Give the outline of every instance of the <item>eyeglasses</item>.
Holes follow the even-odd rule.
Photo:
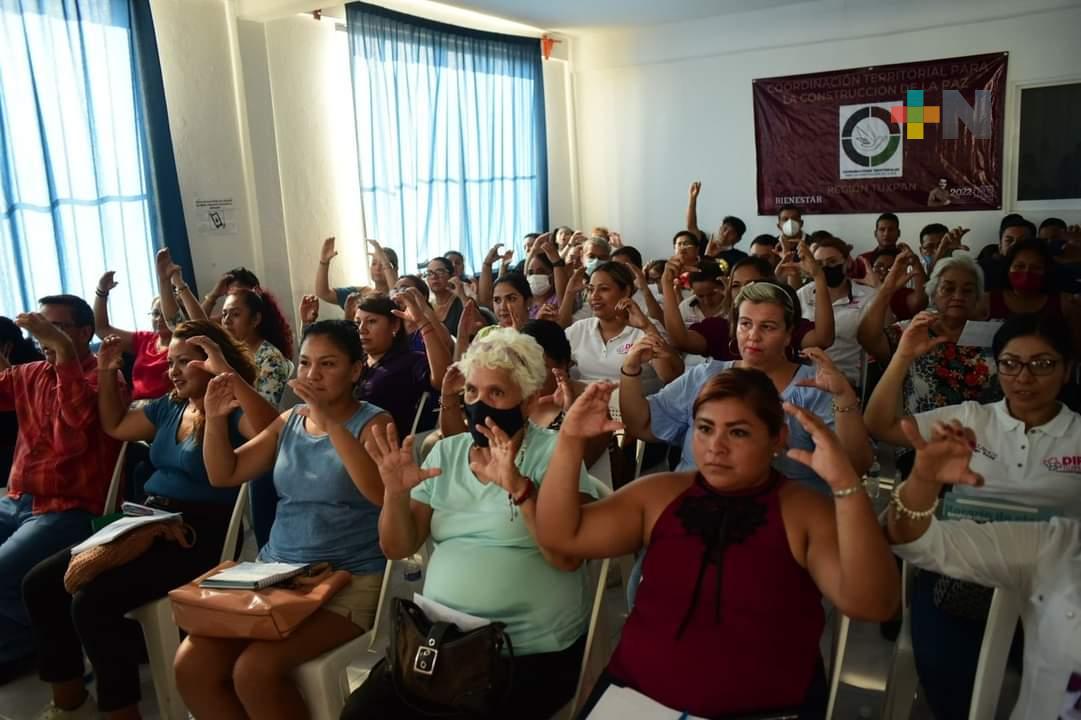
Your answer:
[[[422,273],[422,277],[426,279],[433,277],[445,277],[449,276],[449,272],[444,269],[438,269],[434,270],[426,270]]]
[[[1059,360],[1051,358],[1043,358],[1027,361],[1027,362],[1011,358],[999,358],[997,362],[998,373],[1005,376],[1018,376],[1027,367],[1033,376],[1047,376],[1052,374],[1059,363]]]

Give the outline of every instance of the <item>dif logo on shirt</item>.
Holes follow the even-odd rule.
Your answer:
[[[1059,457],[1050,457],[1045,459],[1043,463],[1048,470],[1055,472],[1077,474],[1081,475],[1081,455],[1064,455]]]

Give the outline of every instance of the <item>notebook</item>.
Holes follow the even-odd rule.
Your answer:
[[[124,516],[100,529],[80,544],[74,546],[70,551],[73,556],[95,547],[107,544],[144,525],[181,518],[181,513],[165,513],[145,516]]]
[[[630,688],[610,685],[588,716],[588,720],[705,720],[679,711],[671,709]]]
[[[308,572],[312,564],[271,563],[257,562],[243,562],[222,571],[200,582],[200,587],[215,589],[235,589],[258,590],[267,588]]]
[[[951,492],[943,499],[941,517],[946,520],[959,520],[966,519],[978,522],[1030,522],[1048,520],[1056,514],[1049,509],[1004,502],[997,500],[964,496]]]

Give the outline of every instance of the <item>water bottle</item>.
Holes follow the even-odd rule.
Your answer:
[[[417,553],[402,561],[403,571],[403,578],[405,582],[410,583],[420,582],[423,576],[423,559],[419,553]]]
[[[876,459],[868,470],[865,480],[865,487],[869,497],[873,501],[878,498],[880,489],[880,465]]]

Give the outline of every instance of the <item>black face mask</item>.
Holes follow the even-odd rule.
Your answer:
[[[525,424],[525,419],[519,405],[509,409],[501,409],[495,408],[481,401],[464,404],[465,413],[469,422],[469,430],[477,447],[488,447],[489,443],[488,438],[476,429],[477,425],[487,427],[485,420],[490,417],[496,425],[509,436],[515,435]]]
[[[839,287],[846,280],[846,274],[844,265],[835,265],[831,266],[825,266],[823,270],[826,282],[829,287],[834,288]]]

